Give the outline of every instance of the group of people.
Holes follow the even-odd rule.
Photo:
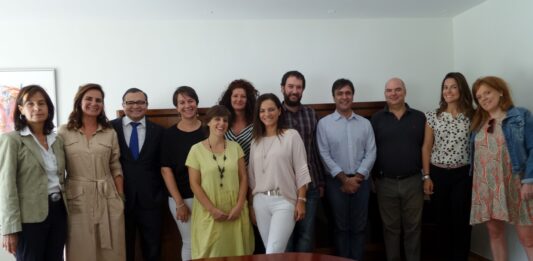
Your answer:
[[[181,260],[211,257],[249,255],[253,253],[313,252],[315,219],[320,198],[325,195],[331,208],[334,227],[334,243],[337,255],[357,260],[363,260],[370,191],[376,191],[382,221],[387,260],[401,260],[401,246],[403,241],[405,258],[410,261],[420,260],[421,226],[424,194],[432,198],[444,260],[468,260],[471,224],[485,223],[488,229],[494,260],[506,260],[505,223],[513,224],[529,259],[533,261],[533,118],[528,110],[513,105],[508,86],[501,78],[491,76],[478,79],[471,89],[461,73],[448,73],[441,84],[439,108],[424,114],[406,104],[406,84],[399,77],[387,80],[384,93],[387,106],[367,120],[352,110],[355,92],[354,84],[348,79],[337,79],[330,88],[336,110],[320,120],[313,108],[300,104],[306,84],[304,75],[297,71],[289,71],[283,75],[280,86],[283,100],[271,93],[260,94],[250,82],[242,79],[231,82],[217,104],[208,110],[202,122],[198,116],[199,99],[194,89],[187,86],[178,87],[171,98],[180,118],[175,125],[165,129],[147,119],[148,96],[138,88],[128,89],[121,98],[125,115],[109,122],[104,111],[104,91],[99,84],[82,85],[75,96],[73,109],[66,125],[59,127],[57,135],[53,132],[54,105],[45,90],[36,84],[20,89],[13,118],[16,130],[0,136],[0,227],[4,249],[16,256],[17,260],[62,260],[65,243],[67,260],[134,260],[137,230],[139,234],[144,260],[161,260],[161,208],[166,202],[174,218],[183,242]]]

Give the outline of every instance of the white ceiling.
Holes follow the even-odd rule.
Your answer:
[[[485,1],[486,0],[0,0],[0,20],[92,20],[96,19],[127,20],[174,20],[237,19],[334,19],[357,18],[387,18],[410,17],[453,17]]]

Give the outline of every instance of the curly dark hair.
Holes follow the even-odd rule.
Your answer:
[[[90,90],[95,90],[99,91],[102,95],[102,99],[105,99],[105,94],[102,88],[99,84],[89,83],[79,87],[74,99],[73,111],[70,113],[67,125],[67,129],[71,130],[76,129],[80,129],[83,124],[82,120],[83,116],[83,112],[81,106],[82,100],[85,94]],[[97,121],[104,129],[111,128],[111,124],[106,116],[104,108],[101,112],[97,117]]]
[[[267,100],[270,100],[274,102],[276,106],[281,112],[277,123],[277,135],[282,135],[286,127],[285,116],[284,111],[282,108],[282,103],[276,95],[272,93],[267,93],[261,95],[258,97],[254,113],[253,132],[253,136],[256,141],[258,141],[266,135],[266,130],[265,126],[261,120],[259,115],[260,113],[260,107],[263,102]]]
[[[13,117],[13,120],[15,124],[15,130],[19,131],[23,129],[28,125],[26,117],[23,116],[17,106],[23,106],[25,101],[33,97],[35,94],[40,93],[44,97],[47,107],[48,111],[48,115],[43,127],[43,133],[46,135],[50,134],[55,127],[53,122],[55,109],[50,97],[45,90],[41,86],[37,85],[30,85],[22,88],[19,92],[16,99],[16,106]],[[33,133],[36,130],[32,130]]]
[[[224,92],[219,100],[219,105],[224,105],[230,112],[229,124],[229,128],[231,128],[235,120],[236,114],[234,109],[231,105],[231,97],[235,89],[242,89],[246,92],[246,96],[245,117],[248,125],[253,122],[253,115],[257,97],[258,96],[258,92],[251,82],[243,79],[239,79],[232,81]]]

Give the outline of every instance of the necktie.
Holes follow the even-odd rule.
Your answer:
[[[132,130],[131,134],[130,139],[129,147],[134,160],[137,160],[139,156],[139,151],[138,134],[137,127],[141,124],[137,122],[131,122]]]

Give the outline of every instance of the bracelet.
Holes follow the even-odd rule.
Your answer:
[[[304,197],[297,197],[297,200],[305,202],[307,202],[307,199]]]
[[[423,175],[422,178],[423,181],[427,180],[431,180],[429,173],[428,175]]]
[[[181,208],[185,206],[185,203],[183,203],[181,204],[176,206],[176,210],[177,209]]]

